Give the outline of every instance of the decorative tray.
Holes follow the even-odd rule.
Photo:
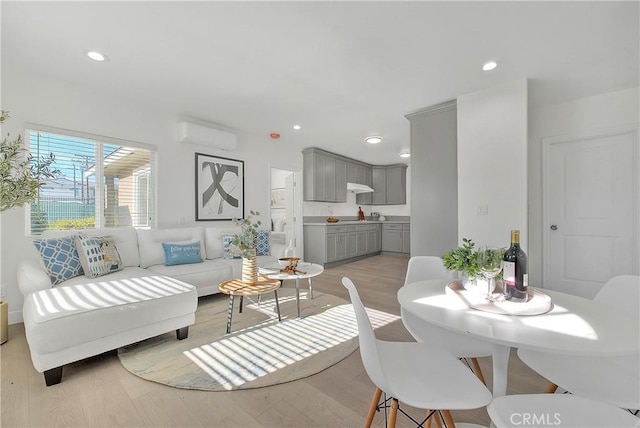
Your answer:
[[[536,315],[543,314],[550,311],[553,307],[550,297],[538,289],[532,287],[528,287],[528,297],[527,302],[511,302],[504,299],[501,287],[497,287],[493,295],[493,300],[486,300],[486,294],[475,291],[469,291],[465,289],[460,281],[453,281],[448,283],[445,289],[446,294],[458,297],[471,308],[482,311],[499,314],[514,315]]]
[[[327,222],[332,223],[336,223],[340,221],[338,218],[330,217],[326,219]]]

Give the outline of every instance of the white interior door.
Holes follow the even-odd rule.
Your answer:
[[[543,263],[545,287],[590,298],[594,297],[604,283],[614,276],[624,274],[638,274],[638,182],[638,129],[628,129],[595,136],[545,139],[544,144],[545,181],[544,185],[545,213],[543,227],[544,248]]]
[[[287,246],[292,239],[294,246],[297,246],[296,239],[296,228],[297,230],[295,211],[295,187],[294,172],[285,177],[285,199],[287,202],[285,209],[285,233]],[[295,254],[299,254],[298,250]]]

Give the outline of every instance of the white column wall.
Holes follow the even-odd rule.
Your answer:
[[[411,128],[411,157],[414,167],[411,171],[412,190],[411,195],[411,256],[441,256],[447,251],[457,246],[457,175],[456,152],[456,102],[450,102],[407,115]]]
[[[458,155],[457,159],[458,179],[458,239],[460,244],[463,238],[471,238],[479,245],[508,246],[510,239],[510,230],[519,228],[522,248],[527,252],[527,121],[527,80],[521,79],[462,96],[457,99]],[[478,211],[486,207],[486,215],[479,215]]]

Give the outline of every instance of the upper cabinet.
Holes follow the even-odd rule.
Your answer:
[[[406,171],[407,167],[404,163],[385,166],[374,166],[373,169],[373,205],[397,205],[406,204]]]
[[[373,188],[375,192],[363,193],[357,193],[356,198],[356,204],[368,205],[406,204],[406,165],[401,164],[386,166],[374,166],[316,148],[303,149],[304,200],[309,201],[336,202],[346,202],[347,196],[347,182],[363,184]]]
[[[328,152],[325,152],[314,148],[303,150],[304,200],[311,201],[336,202],[346,202],[347,165],[345,161]]]

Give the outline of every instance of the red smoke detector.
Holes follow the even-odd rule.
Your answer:
[[[272,139],[278,139],[280,138],[280,134],[278,133],[271,133],[270,136]]]

